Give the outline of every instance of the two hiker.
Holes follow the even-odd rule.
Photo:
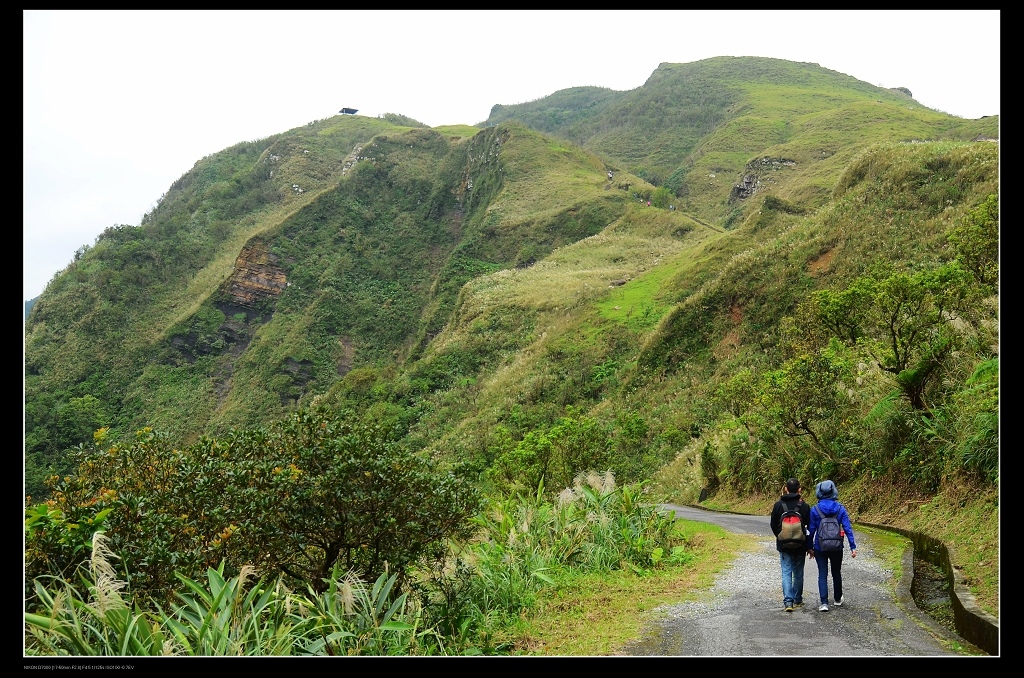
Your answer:
[[[828,573],[831,564],[835,606],[842,606],[843,594],[841,570],[844,537],[849,541],[852,557],[856,557],[856,545],[848,514],[844,506],[838,502],[838,491],[833,481],[825,480],[816,485],[815,494],[818,501],[813,510],[802,499],[802,486],[797,478],[789,478],[782,489],[782,495],[773,507],[770,522],[780,556],[784,605],[787,612],[792,612],[795,606],[802,606],[804,558],[814,557],[818,567],[819,611],[828,611]]]

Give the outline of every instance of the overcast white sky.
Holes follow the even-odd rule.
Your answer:
[[[364,116],[399,112],[432,126],[484,121],[493,105],[531,101],[568,87],[591,85],[626,91],[641,86],[661,62],[685,63],[718,56],[760,56],[815,63],[882,87],[908,87],[920,104],[968,119],[1000,113],[1000,11],[839,11],[723,10],[543,11],[336,10],[332,11],[117,11],[28,10],[23,12],[24,136],[24,297],[33,299],[72,259],[75,251],[113,224],[137,224],[163,193],[199,159],[241,141],[263,138],[354,107]]]

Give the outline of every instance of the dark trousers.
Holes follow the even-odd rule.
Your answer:
[[[831,562],[831,571],[833,582],[833,600],[841,600],[843,596],[843,590],[841,569],[843,556],[843,550],[828,552],[815,551],[814,555],[818,569],[818,587],[821,604],[828,604],[828,583],[829,565]]]

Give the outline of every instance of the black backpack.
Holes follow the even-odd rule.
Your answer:
[[[825,515],[815,505],[814,509],[817,513],[820,519],[816,533],[817,541],[821,551],[826,552],[843,551],[843,541],[845,534],[838,518],[838,511],[832,515]]]
[[[791,508],[783,502],[783,512],[781,516],[781,528],[777,538],[777,544],[779,549],[790,551],[804,550],[806,546],[806,537],[799,509],[803,502],[798,499],[795,508]]]

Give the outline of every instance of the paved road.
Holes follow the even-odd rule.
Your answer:
[[[812,559],[805,566],[804,606],[789,614],[782,607],[780,563],[767,517],[723,514],[687,507],[668,505],[678,517],[717,524],[732,532],[751,534],[763,538],[757,551],[742,554],[720,574],[705,598],[697,602],[682,603],[658,609],[664,615],[643,633],[641,638],[617,654],[631,656],[928,656],[956,655],[942,644],[939,638],[951,636],[914,608],[909,616],[892,595],[893,575],[874,554],[870,534],[857,533],[858,557],[850,558],[848,550],[843,559],[844,605],[824,613],[817,610],[817,567]]]

